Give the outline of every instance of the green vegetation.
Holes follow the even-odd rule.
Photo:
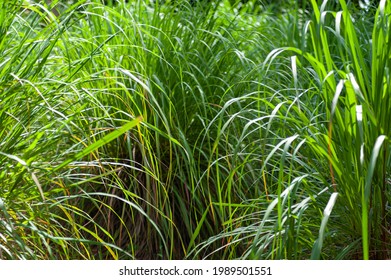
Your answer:
[[[391,207],[390,203],[391,167],[391,89],[391,2],[383,0],[359,8],[355,1],[284,1],[288,4],[277,6],[269,1],[206,1],[191,5],[188,1],[119,1],[114,5],[105,5],[99,1],[44,1],[7,0],[0,3],[0,259],[337,259],[386,259],[391,257]]]

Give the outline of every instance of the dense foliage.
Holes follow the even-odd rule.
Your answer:
[[[287,1],[279,6],[273,1],[113,1],[105,3],[97,0],[67,1],[35,1],[9,0],[0,3],[0,259],[367,259],[391,258],[390,166],[391,108],[390,82],[391,54],[391,3],[387,1],[322,1]]]

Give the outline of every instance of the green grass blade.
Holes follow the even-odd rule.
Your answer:
[[[56,171],[64,167],[70,163],[87,155],[106,144],[117,138],[139,124],[142,120],[141,117],[139,117],[129,122],[118,129],[108,134],[94,143],[85,148],[81,151],[70,158],[69,158],[59,165],[52,170]]]
[[[372,151],[370,162],[368,168],[367,174],[365,180],[365,185],[362,191],[362,236],[363,256],[364,260],[369,260],[369,222],[368,211],[369,203],[371,192],[373,176],[375,172],[378,157],[384,141],[387,137],[384,135],[380,135],[377,139]]]
[[[325,236],[326,227],[331,213],[335,204],[336,200],[338,196],[338,193],[334,192],[331,196],[323,213],[323,216],[320,229],[319,232],[319,236],[314,245],[312,250],[311,259],[315,260],[320,258],[320,256]]]

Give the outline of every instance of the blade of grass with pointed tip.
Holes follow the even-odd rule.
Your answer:
[[[332,210],[335,204],[338,194],[337,192],[333,192],[324,210],[324,215],[322,219],[321,226],[319,232],[319,236],[314,245],[311,256],[311,259],[319,259],[323,244],[325,232],[328,220],[330,216]]]
[[[53,171],[56,171],[64,167],[73,161],[74,161],[85,156],[106,144],[117,138],[132,128],[138,125],[141,121],[141,117],[137,117],[136,119],[129,122],[118,129],[108,134],[101,139],[92,144],[73,156],[65,161],[61,164],[54,168]]]
[[[365,179],[365,185],[362,189],[362,235],[363,257],[367,261],[369,258],[369,233],[368,224],[369,226],[368,217],[368,207],[371,190],[372,181],[375,169],[378,156],[381,148],[386,137],[385,135],[380,135],[377,139],[373,148],[371,157],[370,162],[368,167],[368,171],[367,175]]]

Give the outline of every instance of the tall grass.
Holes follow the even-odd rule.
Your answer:
[[[266,189],[277,195],[265,210],[253,211],[262,200],[248,201],[247,206],[241,205],[245,212],[235,219],[235,227],[208,241],[206,246],[217,239],[231,239],[231,244],[221,246],[221,251],[248,241],[250,246],[243,253],[242,257],[261,258],[315,258],[378,258],[387,258],[389,254],[389,221],[387,217],[389,168],[387,124],[380,120],[388,120],[388,110],[387,75],[388,51],[387,43],[389,6],[382,0],[376,14],[372,34],[372,41],[353,25],[353,18],[345,2],[341,1],[341,11],[334,12],[325,0],[320,7],[312,0],[313,18],[304,24],[301,35],[305,42],[297,39],[298,47],[289,47],[273,50],[264,63],[266,69],[274,78],[282,73],[277,59],[283,54],[291,53],[291,77],[294,87],[281,90],[288,92],[283,95],[276,91],[269,95],[273,101],[270,109],[257,118],[250,118],[240,131],[238,141],[242,147],[246,147],[244,139],[262,148],[261,152],[247,153],[243,165],[256,160],[262,161],[256,173]],[[322,207],[325,207],[318,237],[315,234],[313,226]],[[264,89],[258,102],[270,102]],[[281,130],[271,120],[278,118],[284,126]],[[250,136],[261,131],[266,131],[256,140]],[[242,110],[234,109],[237,113],[230,120],[241,117]],[[267,139],[272,126],[274,138]],[[327,191],[332,193],[327,204],[326,196]],[[299,80],[304,80],[306,84],[301,88]],[[268,183],[267,178],[272,176],[276,179]],[[368,60],[366,54],[372,53],[372,58]],[[265,149],[266,144],[271,146],[269,151]],[[299,160],[302,153],[305,161]],[[303,197],[296,197],[299,192]],[[269,121],[262,125],[264,119]],[[286,81],[283,85],[290,86]]]
[[[290,49],[308,61],[322,82],[321,89],[325,104],[325,110],[328,127],[327,135],[321,135],[325,140],[317,141],[316,149],[326,155],[329,162],[329,175],[335,192],[339,192],[341,203],[345,209],[345,215],[340,215],[340,226],[349,224],[347,235],[354,241],[360,238],[362,245],[362,258],[387,258],[389,253],[388,227],[389,223],[386,218],[389,152],[388,142],[389,135],[388,114],[390,103],[387,83],[388,79],[388,46],[390,6],[385,1],[381,1],[376,14],[371,38],[362,36],[356,29],[353,17],[344,1],[340,1],[341,10],[337,12],[327,10],[327,0],[320,7],[312,0],[315,18],[308,25],[312,44],[313,54],[297,49]],[[336,52],[338,59],[334,58]]]
[[[258,5],[256,0],[239,6],[228,1],[205,2],[193,5],[185,1],[172,1],[166,4],[155,1],[119,1],[114,5],[104,5],[98,1],[76,1],[69,6],[54,0],[50,5],[12,0],[1,6],[0,54],[1,58],[0,153],[0,258],[5,259],[229,259],[388,258],[390,250],[389,231],[389,194],[388,59],[388,41],[390,5],[382,0],[376,14],[358,23],[353,21],[358,12],[342,0],[341,5],[312,2],[312,13],[299,5],[287,6],[289,13]]]

